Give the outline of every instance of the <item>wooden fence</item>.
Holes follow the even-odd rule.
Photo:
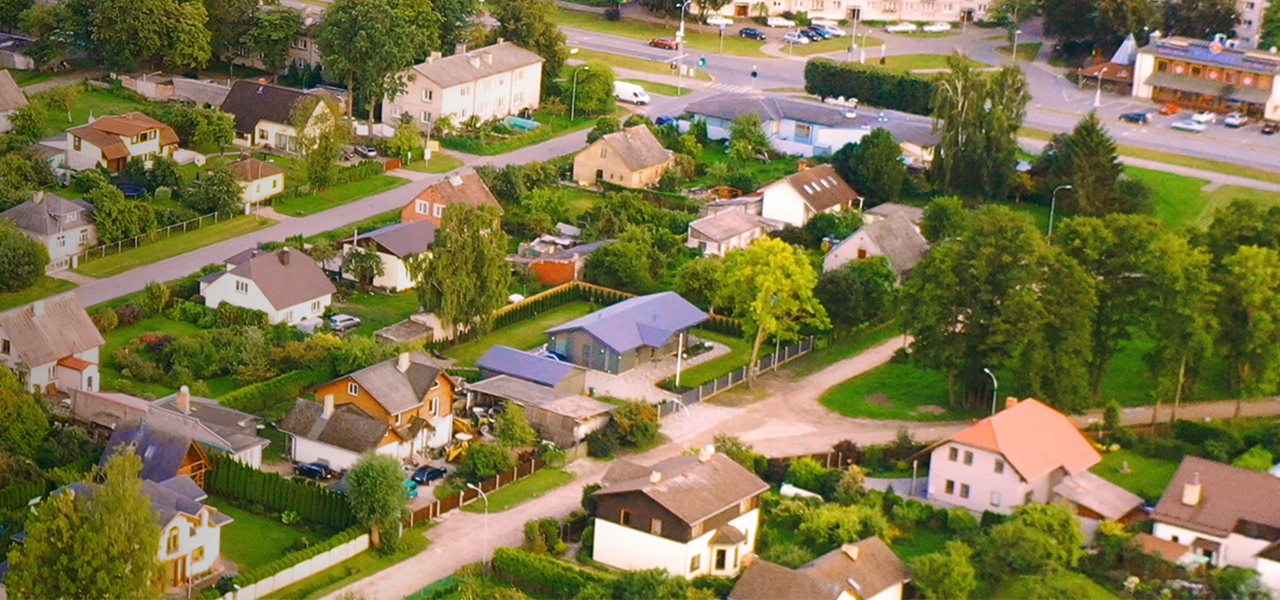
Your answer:
[[[747,365],[699,386],[679,394],[679,402],[665,402],[657,406],[660,418],[681,410],[681,402],[685,406],[703,401],[742,384],[747,378]],[[810,336],[794,344],[780,347],[777,351],[761,358],[756,363],[756,375],[775,369],[808,352],[813,348],[814,338]]]
[[[481,498],[481,494],[474,489],[468,487],[458,492],[440,499],[428,505],[413,511],[405,521],[405,528],[411,527],[416,523],[436,518],[445,513],[476,501]],[[479,484],[480,489],[487,494],[513,483],[549,466],[545,461],[535,459],[529,462],[519,463],[509,471],[498,475]]]

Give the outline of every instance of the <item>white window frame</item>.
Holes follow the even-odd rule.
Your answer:
[[[431,400],[429,411],[432,416],[439,416],[439,398],[434,396]]]
[[[415,207],[417,213],[422,214],[430,214],[430,203],[424,200],[417,200]]]
[[[438,219],[443,217],[443,213],[446,205],[437,203],[432,205],[432,213],[434,217]]]
[[[247,294],[249,290],[248,282],[241,280],[236,280],[235,283],[236,290],[238,293]]]
[[[347,392],[349,396],[358,396],[359,392],[359,385],[353,382],[349,382],[348,385]]]

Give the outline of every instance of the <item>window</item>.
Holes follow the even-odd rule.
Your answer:
[[[1002,502],[1002,497],[1000,492],[994,491],[991,494],[991,498],[990,502],[992,506],[1000,506]]]
[[[59,235],[56,240],[57,247],[62,248],[66,246],[66,235]]]
[[[620,509],[620,524],[629,526],[631,523],[631,511],[626,509]]]
[[[994,472],[1000,474],[1004,473],[1005,465],[1004,461],[1001,459],[996,459],[994,467]]]
[[[276,189],[279,185],[281,180],[278,178],[273,178],[271,187],[272,189]]]
[[[395,424],[397,425],[401,425],[402,423],[402,414],[396,414],[395,417]]]
[[[661,535],[662,531],[662,520],[657,518],[651,518],[651,533],[654,535]]]
[[[191,562],[198,562],[204,559],[205,555],[205,548],[201,546],[192,551],[191,556]]]
[[[177,526],[170,531],[167,542],[167,552],[171,554],[177,552],[179,545],[179,532]]]
[[[417,200],[415,208],[416,212],[420,214],[429,214],[429,209],[430,204],[426,201],[422,200]]]
[[[308,50],[308,42],[306,39],[298,38],[292,41],[291,46],[296,49],[303,50]]]
[[[289,322],[293,322],[293,313],[292,309],[289,310],[282,313],[282,321]]]
[[[480,102],[477,106],[477,114],[486,112],[488,109],[488,102]]]
[[[437,397],[431,399],[429,411],[432,416],[439,416],[439,398]]]
[[[295,57],[293,61],[294,66],[299,69],[305,68],[307,64],[305,58],[299,57]]]
[[[701,555],[699,554],[693,556],[690,561],[689,569],[690,573],[697,572],[700,568],[700,561]]]
[[[1024,499],[1024,503],[1030,503],[1034,501],[1033,495],[1033,491],[1028,491],[1025,496]]]
[[[58,368],[56,364],[49,367],[48,372],[48,378],[51,382],[57,378]]]
[[[499,97],[496,102],[496,109],[500,109],[504,108],[505,104],[505,98]]]
[[[1254,10],[1255,8],[1255,3],[1253,2],[1247,2],[1246,5],[1246,9],[1249,10]]]
[[[513,105],[519,105],[523,103],[523,92],[518,92],[513,95]]]
[[[431,113],[428,111],[422,111],[420,119],[421,122],[426,123],[431,122]]]
[[[966,451],[964,457],[964,465],[973,465],[974,456],[971,451]]]
[[[600,158],[605,159],[609,158],[608,157],[608,148],[603,146],[601,148],[600,154]]]
[[[445,205],[437,203],[433,205],[433,209],[432,213],[435,218],[442,218],[445,207]]]
[[[970,494],[970,486],[967,484],[961,484],[960,491],[960,498],[969,498]]]
[[[433,90],[423,90],[422,97],[423,102],[433,102]]]
[[[460,87],[459,95],[463,97],[464,97],[468,95],[468,88],[464,87],[462,87],[461,89]]]
[[[0,354],[8,355],[11,351],[11,343],[9,339],[0,340]]]
[[[797,141],[806,143],[809,142],[812,134],[812,129],[809,125],[797,123],[795,127],[795,136]]]
[[[723,549],[715,549],[715,561],[713,569],[716,570],[724,570],[726,567],[727,550]]]
[[[359,392],[359,388],[357,384],[353,382],[349,382],[347,392],[349,396],[357,396]]]
[[[952,446],[949,450],[949,454],[948,459],[953,462],[958,459],[958,449]]]
[[[1179,543],[1179,536],[1175,535],[1173,536],[1171,536],[1171,541],[1176,542],[1174,543]]]
[[[73,145],[75,151],[81,151],[81,142],[82,142],[81,138],[77,136],[73,136]]]
[[[264,140],[269,141],[270,137],[268,131],[264,129],[259,129],[257,133],[258,134],[258,138]]]
[[[952,480],[946,480],[945,485],[945,490],[944,488],[945,493],[950,494],[954,494],[955,482]]]
[[[248,293],[248,283],[245,281],[236,281],[236,291],[240,293]]]
[[[313,313],[321,310],[321,301],[318,300],[313,302],[311,306],[311,310]]]
[[[1191,76],[1198,77],[1202,75],[1203,71],[1202,67],[1198,66],[1192,66],[1190,72]]]
[[[514,73],[513,80],[516,81],[523,81],[524,77],[524,72],[522,71],[517,71]]]

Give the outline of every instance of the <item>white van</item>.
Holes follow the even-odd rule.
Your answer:
[[[617,100],[623,102],[627,102],[639,105],[646,105],[650,103],[650,97],[644,89],[639,85],[621,81],[614,81],[614,93]]]

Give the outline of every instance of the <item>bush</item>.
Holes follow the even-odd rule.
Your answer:
[[[269,317],[265,312],[236,306],[223,302],[218,305],[216,312],[216,324],[220,327],[234,327],[243,326],[265,328],[269,325]]]
[[[165,314],[166,317],[172,320],[185,322],[193,324],[198,324],[208,315],[212,313],[206,306],[182,299],[176,299],[171,307]]]
[[[589,585],[607,586],[610,582],[605,576],[580,569],[550,557],[535,554],[515,548],[500,547],[495,550],[491,564],[497,577],[522,589],[555,598],[573,598]]]
[[[513,463],[510,452],[502,446],[492,443],[482,443],[469,447],[466,456],[455,471],[454,477],[470,483],[479,483],[509,470],[513,467]]]
[[[125,304],[115,308],[118,323],[117,327],[127,327],[135,324],[141,321],[144,317],[143,311],[133,304]]]
[[[290,372],[268,380],[242,387],[226,394],[218,400],[221,405],[246,412],[259,412],[295,400],[306,387],[319,384],[329,379],[332,373],[328,368],[322,366],[307,370]]]
[[[785,482],[808,491],[828,496],[830,495],[842,474],[839,470],[825,468],[811,457],[800,457],[792,460],[786,475]]]
[[[160,313],[165,310],[168,306],[172,296],[172,291],[166,284],[152,281],[146,285],[138,301],[138,306],[145,316],[149,317]]]
[[[558,520],[553,518],[544,518],[526,522],[524,528],[525,538],[524,549],[537,554],[549,554],[553,556],[562,556],[567,549],[567,545],[560,537],[560,524]]]
[[[932,113],[931,98],[934,85],[933,81],[908,73],[884,69],[877,66],[850,62],[840,63],[827,58],[817,58],[807,61],[804,72],[807,92],[823,99],[841,97],[880,107],[928,116]]]
[[[110,308],[104,308],[98,310],[93,317],[94,324],[100,332],[105,334],[114,330],[119,326],[119,318],[116,312]]]

